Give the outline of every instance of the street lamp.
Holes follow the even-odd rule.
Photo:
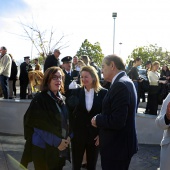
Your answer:
[[[115,38],[115,20],[117,16],[117,13],[114,12],[113,14],[112,12],[112,16],[114,20],[114,24],[113,37],[113,53],[114,55],[114,50]]]
[[[122,42],[119,43],[120,47],[119,55],[121,55],[121,48]]]

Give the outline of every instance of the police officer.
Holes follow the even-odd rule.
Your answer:
[[[28,56],[24,57],[24,61],[20,66],[20,74],[19,78],[20,82],[20,99],[26,99],[26,93],[27,87],[29,83],[28,72],[32,70],[32,67],[30,63],[30,58],[31,57]]]
[[[71,93],[71,90],[69,90],[69,86],[72,81],[76,78],[78,78],[79,74],[79,71],[75,70],[72,70],[72,58],[71,56],[67,56],[65,57],[61,60],[63,63],[63,69],[65,76],[64,89],[65,87],[65,94],[63,94],[67,97],[69,97]]]

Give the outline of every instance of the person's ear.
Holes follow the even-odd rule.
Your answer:
[[[115,66],[114,62],[111,62],[111,69],[114,70]]]

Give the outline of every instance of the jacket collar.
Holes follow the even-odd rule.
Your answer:
[[[126,76],[126,74],[124,70],[123,72],[118,75],[115,80],[111,86],[115,84],[121,77]]]

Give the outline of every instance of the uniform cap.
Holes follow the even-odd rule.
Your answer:
[[[61,60],[63,63],[72,62],[72,57],[71,56],[67,56],[65,57]]]
[[[25,58],[24,56],[24,61],[26,59],[30,59],[29,55],[28,57],[27,55]]]

